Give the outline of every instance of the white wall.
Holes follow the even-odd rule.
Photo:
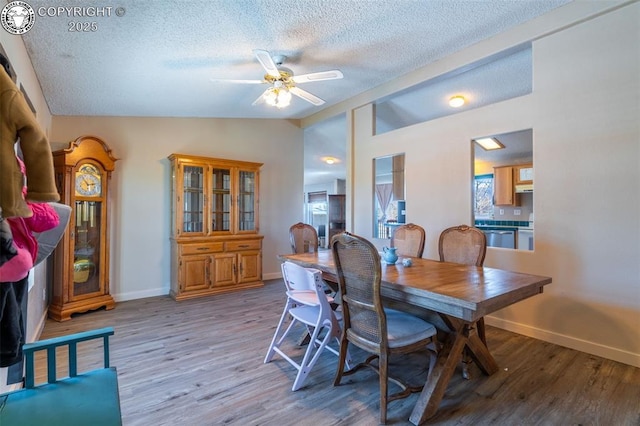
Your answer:
[[[170,218],[170,166],[167,158],[172,152],[265,163],[261,169],[260,208],[260,233],[265,236],[263,243],[263,275],[266,280],[281,275],[276,254],[290,251],[288,240],[288,227],[300,219],[300,210],[303,203],[302,171],[303,143],[303,131],[290,121],[274,120],[90,117],[53,117],[52,139],[58,148],[68,146],[68,142],[82,135],[94,135],[104,140],[118,159],[112,178],[111,245],[111,293],[117,301],[168,294],[170,283],[170,247],[169,240]]]
[[[471,183],[473,178],[471,139],[479,135],[494,134],[533,128],[536,175],[534,204],[536,235],[535,252],[527,252],[489,248],[485,265],[553,277],[553,283],[545,287],[544,293],[496,313],[487,319],[489,324],[640,367],[640,65],[639,40],[640,4],[636,3],[534,41],[534,89],[533,94],[372,137],[372,108],[369,104],[354,111],[353,172],[351,180],[355,215],[353,230],[358,234],[371,235],[372,181],[371,158],[401,152],[406,152],[407,220],[424,226],[428,236],[424,257],[437,259],[437,237],[445,227],[470,222],[472,217]]]

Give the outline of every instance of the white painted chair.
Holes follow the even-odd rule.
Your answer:
[[[330,298],[324,292],[324,284],[321,277],[321,271],[302,267],[285,261],[282,265],[283,276],[287,290],[287,301],[263,363],[269,363],[276,353],[280,355],[298,370],[297,374],[292,387],[292,391],[298,390],[302,385],[325,348],[338,356],[338,351],[328,345],[333,338],[339,345],[341,329],[337,318],[330,305]],[[311,337],[302,361],[298,362],[285,353],[281,347],[287,336],[298,322],[305,326]],[[347,363],[350,363],[350,357],[347,353]]]

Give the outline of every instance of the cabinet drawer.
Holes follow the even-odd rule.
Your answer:
[[[230,241],[226,243],[226,251],[254,250],[259,250],[261,247],[261,240],[242,240],[240,241]]]
[[[222,252],[224,248],[224,242],[212,242],[210,243],[205,243],[181,244],[181,254],[184,255],[200,254],[207,253]]]

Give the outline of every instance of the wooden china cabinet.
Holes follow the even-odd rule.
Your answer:
[[[109,291],[109,212],[110,208],[109,181],[117,160],[105,142],[94,136],[83,136],[71,142],[68,148],[53,152],[56,183],[60,195],[61,203],[71,206],[72,212],[68,226],[54,253],[54,273],[52,297],[48,313],[50,318],[59,321],[69,320],[72,314],[96,309],[104,307],[108,310],[115,308],[115,303]]]
[[[261,248],[263,236],[258,234],[259,174],[261,163],[256,163],[178,154],[173,154],[168,157],[171,163],[172,176],[171,189],[171,295],[175,300],[179,300],[258,287],[262,286],[262,252]]]

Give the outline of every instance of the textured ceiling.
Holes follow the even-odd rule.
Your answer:
[[[568,0],[471,1],[435,0],[279,0],[160,1],[142,0],[121,0],[112,6],[102,1],[61,1],[28,1],[37,13],[35,25],[23,38],[52,114],[71,115],[186,117],[302,118],[384,83],[565,4]],[[264,71],[251,52],[254,48],[288,56],[285,65],[298,75],[332,69],[342,70],[345,79],[306,83],[300,87],[327,101],[325,105],[317,107],[296,97],[287,109],[278,109],[264,105],[250,106],[267,86],[211,82],[212,78],[235,79],[262,79]],[[97,8],[111,7],[108,16],[73,16],[64,7],[77,6],[87,15]],[[402,105],[389,105],[397,114]],[[85,26],[88,31],[70,31]]]

